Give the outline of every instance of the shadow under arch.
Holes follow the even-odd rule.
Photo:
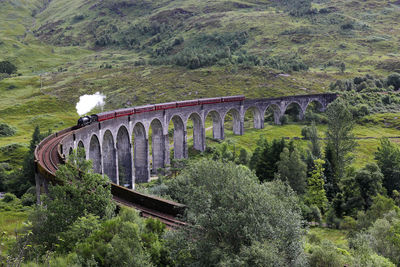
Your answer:
[[[280,107],[276,104],[270,104],[266,109],[264,113],[264,122],[266,122],[273,123],[278,125],[281,124],[281,111]]]
[[[182,159],[187,157],[186,148],[186,133],[184,125],[184,123],[181,117],[177,115],[175,115],[171,118],[170,123],[172,122],[173,124],[173,152],[174,150],[173,157],[175,159]]]
[[[125,126],[121,126],[118,131],[117,136],[117,140],[116,144],[118,161],[118,173],[119,185],[126,186],[124,187],[132,188],[132,164],[131,149],[131,145],[128,131]]]
[[[100,143],[98,138],[95,134],[91,137],[90,141],[89,150],[89,159],[92,160],[93,167],[93,171],[96,173],[102,173],[101,158],[101,152]]]
[[[148,182],[150,174],[149,173],[148,150],[148,141],[146,135],[146,131],[144,125],[139,122],[134,125],[133,131],[134,155],[135,182],[138,183]]]
[[[286,106],[285,110],[282,111],[283,116],[288,116],[288,120],[291,121],[296,122],[302,120],[304,117],[304,113],[301,107],[300,103],[296,102],[297,101],[292,101]]]
[[[238,135],[239,135],[243,134],[242,129],[239,111],[235,108],[231,108],[225,115],[223,119],[224,130],[232,130],[233,134]]]
[[[314,99],[308,102],[306,107],[305,109],[306,113],[308,109],[309,110],[315,112],[324,112],[325,110],[325,108],[322,102],[317,99]]]
[[[116,152],[114,142],[114,138],[110,130],[108,130],[104,133],[103,138],[102,148],[103,166],[104,174],[108,176],[113,183],[118,183],[117,176],[116,156]]]
[[[248,122],[251,121],[250,118],[253,117],[253,128],[256,129],[262,129],[263,127],[264,118],[263,117],[261,112],[259,108],[255,106],[252,106],[245,110],[244,114],[244,128],[251,128]]]
[[[159,119],[153,119],[150,125],[151,131],[151,144],[152,166],[152,173],[156,174],[160,168],[164,168],[165,166],[164,161],[165,163],[165,139],[163,133],[163,128],[162,124]]]
[[[200,151],[204,151],[205,147],[204,148],[205,145],[203,140],[204,138],[204,124],[199,114],[195,112],[189,116],[188,121],[191,120],[193,124],[193,148],[196,150]]]
[[[212,123],[212,128],[213,138],[216,139],[223,140],[224,138],[224,133],[223,122],[220,113],[214,110],[212,110],[208,112],[205,117],[206,123],[211,115]],[[207,125],[203,126],[206,127],[206,126]]]
[[[85,156],[85,161],[87,158],[86,150],[84,144],[82,140],[81,139],[78,143],[77,150],[81,150],[83,151]],[[81,154],[79,152],[78,154],[79,158]]]

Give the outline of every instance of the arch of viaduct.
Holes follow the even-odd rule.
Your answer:
[[[313,102],[319,103],[320,110],[324,111],[329,103],[336,99],[336,94],[317,94],[313,95],[306,95],[264,99],[247,99],[243,101],[201,105],[148,112],[94,123],[76,130],[61,141],[62,153],[67,157],[76,147],[84,147],[87,159],[93,160],[93,170],[98,173],[107,175],[114,183],[134,189],[134,183],[148,182],[151,172],[156,173],[158,169],[170,164],[170,154],[169,125],[173,123],[173,158],[178,159],[188,158],[188,140],[187,133],[189,120],[193,122],[193,146],[195,150],[204,151],[206,146],[205,133],[205,122],[207,117],[211,116],[213,123],[213,138],[218,139],[224,139],[224,123],[228,113],[232,116],[234,134],[239,135],[244,134],[244,120],[246,112],[252,110],[254,121],[254,128],[261,130],[264,126],[264,115],[270,107],[274,111],[274,123],[280,124],[280,118],[284,115],[287,108],[292,104],[298,105],[300,113],[298,118],[302,119],[309,104]],[[150,163],[149,139],[151,136],[152,164]]]

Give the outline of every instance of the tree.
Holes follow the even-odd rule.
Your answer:
[[[237,162],[238,164],[247,165],[249,162],[249,155],[246,149],[245,148],[241,148],[239,154]]]
[[[152,266],[156,264],[159,266],[169,266],[170,264],[166,258],[164,258],[162,254],[168,255],[160,239],[166,227],[160,221],[153,219],[144,220],[140,218],[137,212],[128,208],[123,208],[118,216],[102,222],[102,224],[85,239],[80,239],[73,250],[77,253],[79,261],[79,265],[84,266]],[[76,235],[80,233],[82,227],[78,225],[70,229],[66,234]]]
[[[323,165],[324,169],[324,176],[326,177],[325,184],[325,189],[328,200],[331,201],[335,196],[336,192],[338,192],[339,188],[337,183],[335,183],[334,171],[332,170],[336,169],[332,165],[333,162],[334,164],[333,156],[333,152],[332,150],[328,145],[325,149],[324,158],[325,164]]]
[[[302,160],[297,149],[294,149],[291,153],[288,148],[284,148],[282,153],[280,155],[280,160],[277,164],[278,168],[277,174],[276,176],[280,179],[289,183],[293,190],[300,194],[304,194],[306,186],[307,170],[307,166]]]
[[[5,181],[6,186],[6,190],[15,194],[20,197],[30,188],[35,185],[35,178],[34,151],[36,147],[40,142],[43,138],[50,134],[50,132],[43,134],[41,134],[38,126],[36,126],[31,138],[30,144],[29,151],[25,154],[23,163],[22,170],[15,170],[9,173],[7,178]]]
[[[234,159],[233,153],[229,150],[229,147],[227,143],[225,142],[218,146],[217,146],[215,151],[213,155],[213,159],[216,160],[220,160],[225,162],[229,161],[233,161]]]
[[[313,121],[310,128],[309,127],[308,135],[310,142],[309,147],[309,151],[310,149],[311,153],[315,159],[321,158],[321,147],[317,129],[314,121]]]
[[[49,187],[49,193],[42,198],[42,205],[37,206],[30,216],[31,225],[30,230],[33,234],[29,236],[32,247],[37,253],[42,254],[47,250],[54,251],[60,242],[59,238],[61,233],[65,231],[79,218],[91,214],[100,218],[100,219],[113,217],[115,206],[112,197],[110,184],[107,177],[92,172],[91,162],[82,159],[83,150],[79,149],[77,153],[73,153],[69,158],[67,164],[61,165],[56,173],[56,179],[61,183]],[[28,250],[27,252],[33,252]]]
[[[344,216],[356,216],[357,212],[363,209],[363,200],[361,196],[360,188],[355,178],[356,172],[355,168],[347,168],[346,173],[339,183],[340,193],[337,193],[333,201],[333,205],[335,209],[336,214],[340,219]]]
[[[264,136],[260,136],[259,140],[257,142],[257,146],[253,153],[249,163],[249,166],[251,170],[256,170],[257,166],[261,160],[262,153],[265,147],[268,145],[267,142],[266,138]]]
[[[171,256],[177,261],[179,266],[187,265],[196,266],[213,266],[230,265],[235,262],[258,262],[267,259],[273,262],[278,262],[285,266],[291,265],[300,266],[305,264],[304,252],[302,246],[302,237],[303,233],[300,210],[298,206],[298,199],[292,190],[280,181],[276,181],[260,184],[256,176],[247,167],[230,162],[226,163],[204,159],[192,164],[170,183],[170,193],[173,198],[188,206],[186,220],[191,226],[169,234],[168,238],[171,249]]]
[[[383,187],[386,188],[388,194],[392,197],[393,190],[400,190],[400,151],[399,147],[392,143],[387,139],[380,139],[380,146],[375,154],[375,158],[380,169],[381,169],[383,176]]]
[[[32,135],[32,139],[31,139],[28,153],[25,156],[23,164],[23,177],[29,181],[31,185],[35,185],[34,154],[36,147],[40,142],[43,139],[51,133],[50,130],[48,133],[42,134],[41,135],[39,126],[36,126]]]
[[[344,62],[341,62],[340,66],[339,66],[341,73],[344,73],[346,69],[346,66]]]
[[[318,207],[322,211],[324,211],[328,202],[324,188],[324,170],[323,166],[325,162],[321,159],[315,159],[314,162],[314,169],[310,175],[312,176],[307,179],[308,185],[307,192],[305,197],[306,203],[310,206],[314,205]]]
[[[346,103],[342,100],[338,99],[329,104],[326,113],[328,120],[328,127],[326,133],[327,140],[326,145],[332,154],[331,165],[334,173],[333,180],[333,188],[336,189],[338,182],[343,175],[346,167],[351,161],[351,158],[348,154],[353,151],[357,144],[355,140],[352,132],[354,124],[351,112],[349,110]]]
[[[378,166],[374,163],[368,163],[364,168],[358,171],[355,176],[355,181],[357,182],[360,192],[361,197],[363,201],[364,210],[366,210],[372,205],[373,201],[373,197],[382,192],[382,185],[383,175],[380,170]]]
[[[395,90],[399,90],[400,88],[400,75],[396,73],[394,74],[392,74],[387,77],[387,84],[388,86],[392,85],[393,86]]]
[[[17,67],[15,65],[8,61],[1,61],[0,64],[0,73],[5,73],[10,75],[11,74],[15,73],[17,71]]]
[[[257,177],[259,177],[260,181],[270,181],[274,179],[274,174],[278,171],[277,163],[280,159],[280,155],[284,149],[287,145],[284,139],[274,139],[271,144],[265,139],[260,140],[258,146],[255,151],[251,160],[250,166],[254,168],[256,173]],[[293,146],[293,143],[288,145]]]

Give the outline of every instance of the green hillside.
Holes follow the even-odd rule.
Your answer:
[[[104,48],[129,50],[135,55],[130,61],[144,63],[139,59],[145,59],[151,64],[170,63],[194,68],[218,64],[244,63],[284,68],[284,64],[293,64],[293,61],[303,62],[314,71],[334,72],[342,61],[346,63],[347,69],[352,72],[384,72],[399,69],[398,53],[399,19],[398,14],[400,6],[398,1],[314,1],[307,14],[300,16],[292,16],[288,11],[283,1],[195,1],[186,0],[170,1],[123,0],[115,1],[107,0],[99,2],[74,0],[74,1],[57,0],[50,2],[44,10],[36,15],[38,21],[33,29],[35,35],[46,42],[60,46],[80,46],[96,49]],[[194,63],[196,57],[202,61],[198,66]]]
[[[35,124],[41,125],[42,130],[62,128],[73,123],[78,118],[74,106],[82,94],[99,92],[106,95],[106,110],[125,106],[210,96],[245,94],[248,98],[313,93],[327,91],[331,83],[339,79],[350,79],[368,74],[384,79],[390,74],[400,70],[399,38],[400,34],[400,1],[346,1],[342,0],[322,1],[261,1],[254,0],[244,1],[142,0],[94,1],[72,0],[4,0],[1,8],[7,12],[0,12],[0,60],[8,60],[18,67],[17,73],[8,78],[0,76],[0,121],[17,129],[15,136],[0,138],[0,147],[14,143],[21,144],[24,149]]]

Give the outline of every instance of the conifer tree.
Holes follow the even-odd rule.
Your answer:
[[[284,181],[288,181],[293,190],[302,195],[305,191],[306,185],[306,175],[307,167],[305,163],[303,162],[297,149],[294,149],[291,153],[288,148],[284,148],[282,153],[280,155],[280,160],[277,164],[278,171],[276,177],[277,177]]]
[[[328,200],[325,193],[324,184],[324,170],[323,165],[326,163],[321,159],[315,159],[314,162],[314,168],[310,175],[312,175],[308,179],[308,186],[306,196],[306,203],[311,206],[314,205],[318,207],[322,212],[326,207]]]
[[[338,191],[338,184],[341,178],[343,177],[345,169],[351,162],[352,158],[348,156],[350,152],[352,152],[357,145],[352,132],[354,125],[353,117],[346,103],[342,100],[338,99],[329,104],[326,112],[328,119],[328,127],[326,133],[327,140],[326,145],[328,150],[330,150],[331,156],[330,162],[333,172],[332,187],[334,196]]]

